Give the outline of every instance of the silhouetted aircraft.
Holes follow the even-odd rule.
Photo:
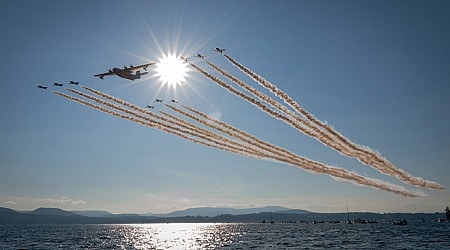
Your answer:
[[[172,98],[171,102],[176,103],[178,103],[180,101],[173,99]]]
[[[38,88],[45,89],[49,88],[48,87],[39,85]]]
[[[186,62],[187,62],[189,58],[188,57],[180,56],[181,57],[178,59],[183,60]]]
[[[146,109],[147,108],[154,109],[156,107],[152,105],[147,105]]]
[[[194,57],[202,59],[203,59],[207,56],[200,55],[202,54],[198,54],[194,56]]]
[[[219,53],[223,53],[223,51],[227,50],[225,49],[215,48],[215,50],[212,50]]]
[[[104,79],[104,76],[116,75],[122,78],[128,79],[133,81],[137,79],[140,79],[142,75],[148,74],[148,72],[145,72],[141,73],[142,69],[147,71],[147,67],[151,65],[154,65],[156,63],[148,63],[150,64],[145,64],[137,66],[134,66],[130,64],[130,67],[125,66],[122,68],[115,68],[111,69],[106,73],[105,73],[94,75],[95,77],[99,77],[100,79]],[[137,72],[134,74],[132,73]]]
[[[155,99],[154,103],[155,102],[159,102],[162,103],[164,101],[161,99]]]
[[[78,82],[70,81],[69,84],[79,85],[78,84],[80,83]]]
[[[64,84],[53,83],[53,87],[54,86],[62,87],[63,85]]]

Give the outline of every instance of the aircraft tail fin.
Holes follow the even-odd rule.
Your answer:
[[[136,72],[136,78],[139,79],[140,79],[141,76],[144,75],[148,74],[148,72],[142,72],[142,74],[140,70],[139,70],[137,71]]]

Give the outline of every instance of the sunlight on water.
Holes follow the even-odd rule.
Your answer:
[[[151,247],[155,247],[165,249],[196,249],[208,247],[217,247],[221,246],[222,242],[214,242],[214,235],[217,235],[208,231],[215,230],[208,224],[151,224],[149,225],[134,225],[128,228],[127,229],[124,236],[134,243],[134,247],[140,249],[145,249]]]
[[[210,223],[146,224],[100,225],[0,225],[0,250],[21,249],[252,249],[396,249],[450,249],[450,223],[423,222],[425,223],[411,223],[406,226],[395,226],[390,223],[368,224],[307,224],[301,223],[295,224],[229,223]]]

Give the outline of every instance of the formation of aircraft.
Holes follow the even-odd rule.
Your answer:
[[[223,48],[217,48],[219,47],[216,48],[213,50],[212,51],[220,53],[222,53],[226,50],[225,48],[221,49]],[[197,54],[193,57],[203,59],[206,57],[205,55]],[[180,59],[186,59],[186,62],[188,58],[180,57]]]
[[[61,83],[54,82],[53,85],[55,87],[61,87],[65,84]],[[68,85],[69,84],[75,85],[79,85],[79,84],[78,80],[77,82],[73,81],[69,81]],[[49,87],[40,85],[36,87],[38,87],[38,88],[42,89],[46,89]]]
[[[148,74],[148,72],[141,72],[141,70],[147,71],[147,67],[157,63],[153,62],[152,63],[144,64],[138,66],[134,66],[130,64],[129,67],[124,65],[123,68],[113,68],[108,70],[108,72],[103,73],[94,75],[94,77],[98,77],[103,80],[105,76],[109,76],[116,75],[122,78],[128,79],[133,81],[141,78],[142,75]],[[214,52],[223,53],[226,49],[217,47],[213,50]],[[195,58],[204,59],[207,57],[199,53],[194,56]],[[74,85],[79,85],[79,81],[69,81],[68,85],[69,84]],[[64,85],[62,83],[58,83],[54,82],[52,86],[61,87]],[[188,62],[189,57],[180,56],[179,59]],[[39,85],[38,88],[42,89],[46,89],[49,87]],[[158,102],[162,103],[164,101],[161,99],[155,99],[154,102]],[[178,100],[172,99],[171,102],[176,103],[180,102]],[[147,105],[147,108],[155,108],[151,105]],[[182,84],[185,85],[185,83]]]
[[[142,75],[148,74],[148,72],[142,72],[141,74],[141,70],[143,70],[147,71],[147,67],[155,64],[154,61],[153,63],[145,64],[137,66],[130,65],[130,67],[125,66],[122,68],[116,68],[110,69],[107,73],[103,73],[94,75],[95,77],[99,77],[100,79],[104,79],[105,76],[117,75],[119,77],[134,81],[134,80],[139,79],[140,79]]]

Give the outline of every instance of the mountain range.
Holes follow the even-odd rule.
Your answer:
[[[202,222],[251,222],[256,223],[264,221],[272,221],[276,222],[289,221],[345,221],[348,217],[352,220],[358,219],[367,220],[381,220],[390,221],[403,219],[410,220],[436,220],[444,217],[444,213],[383,213],[385,214],[367,212],[349,213],[316,213],[304,210],[287,208],[278,206],[270,206],[266,207],[242,209],[224,208],[214,208],[208,207],[192,208],[160,215],[150,214],[114,214],[107,211],[97,210],[71,211],[67,211],[57,208],[41,208],[31,211],[17,211],[12,209],[0,207],[0,224],[116,224],[139,223],[179,223]]]
[[[191,208],[179,211],[175,211],[170,213],[164,214],[149,214],[151,215],[161,217],[172,217],[195,216],[205,216],[212,217],[222,215],[224,214],[237,215],[251,214],[269,212],[277,212],[281,213],[289,211],[294,211],[300,214],[306,214],[310,213],[309,211],[296,209],[295,210],[284,207],[278,206],[265,206],[267,207],[238,209],[234,208],[219,208],[205,207]]]

